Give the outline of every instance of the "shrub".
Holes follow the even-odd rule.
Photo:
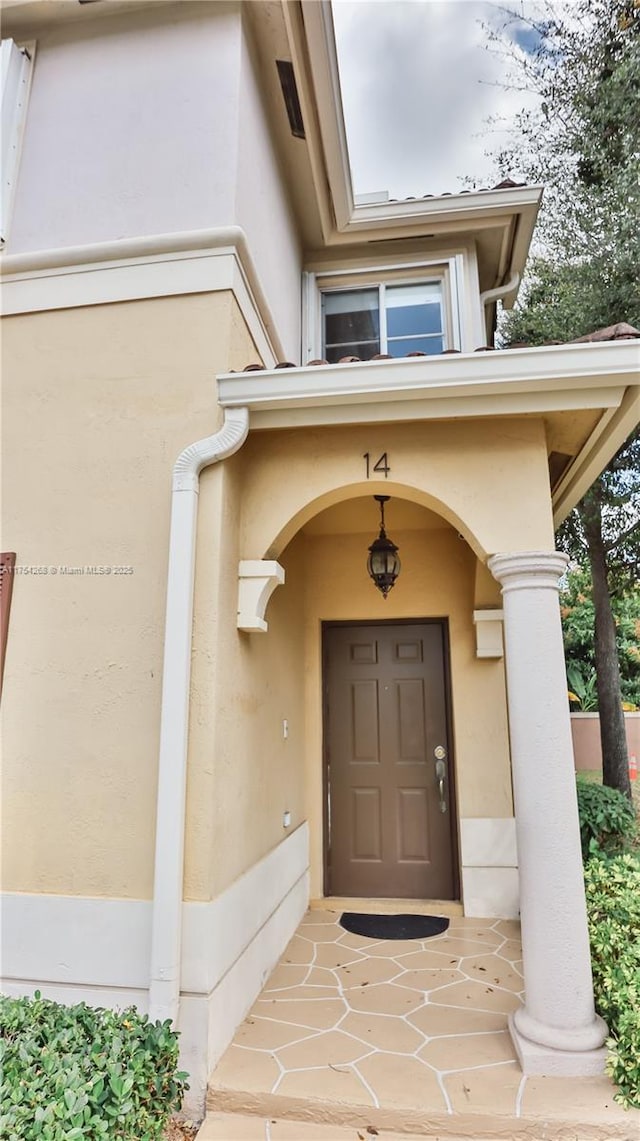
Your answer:
[[[83,1003],[69,1007],[44,999],[37,991],[34,998],[0,998],[0,1135],[8,1141],[114,1141],[154,1141],[160,1137],[170,1114],[180,1108],[188,1074],[177,1072],[178,1038],[168,1022],[153,1024],[133,1008],[120,1012],[90,1007]]]
[[[600,784],[586,782],[579,779],[577,783],[577,793],[583,861],[587,859],[595,847],[611,854],[618,852],[633,841],[636,833],[636,823],[633,807],[629,800],[619,791]]]
[[[616,857],[594,856],[585,867],[585,881],[596,1008],[609,1024],[607,1072],[619,1088],[616,1098],[626,1107],[640,1107],[640,858],[631,852]]]

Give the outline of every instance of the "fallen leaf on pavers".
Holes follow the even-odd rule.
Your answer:
[[[349,1068],[342,1067],[329,1063],[328,1064],[329,1068],[336,1072],[343,1073],[349,1073],[351,1072]]]
[[[376,1136],[378,1136],[378,1129],[372,1126],[368,1126],[367,1128],[366,1126],[366,1132],[371,1135]]]
[[[362,1134],[358,1131],[357,1134],[359,1141],[365,1141],[364,1135]]]
[[[471,1091],[470,1088],[463,1084],[463,1092],[466,1098],[468,1099]]]

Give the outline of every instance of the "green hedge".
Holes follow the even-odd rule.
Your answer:
[[[597,783],[586,782],[578,777],[577,784],[577,795],[583,860],[587,860],[591,852],[598,849],[613,854],[620,852],[632,843],[637,833],[637,827],[633,806],[627,798],[617,790]]]
[[[596,1008],[609,1025],[607,1072],[619,1088],[616,1098],[626,1107],[640,1107],[640,857],[629,852],[618,856],[593,855],[585,867],[585,881]]]
[[[178,1039],[169,1022],[152,1024],[133,1007],[121,1013],[80,1004],[68,1007],[45,999],[37,991],[33,999],[0,997],[0,1137],[8,1141],[155,1141],[161,1137],[169,1116],[180,1108],[188,1075],[177,1071]]]

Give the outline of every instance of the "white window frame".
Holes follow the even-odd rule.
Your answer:
[[[19,45],[10,39],[3,39],[0,43],[0,81],[1,145],[0,168],[2,172],[2,185],[0,197],[0,241],[3,246],[7,239],[13,202],[15,193],[31,78],[35,43]]]
[[[462,255],[457,254],[444,259],[385,263],[355,267],[331,268],[305,273],[303,287],[303,360],[307,363],[312,360],[322,358],[324,353],[323,339],[322,296],[326,292],[364,289],[374,287],[424,283],[440,283],[442,294],[444,349],[457,349],[461,348],[460,293],[463,278]],[[386,315],[381,311],[381,334]]]

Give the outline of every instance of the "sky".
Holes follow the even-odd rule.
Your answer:
[[[498,148],[506,136],[505,127],[487,123],[492,116],[510,122],[530,96],[503,89],[507,64],[488,48],[487,26],[498,27],[506,23],[505,6],[526,18],[508,21],[509,35],[516,49],[527,53],[535,48],[537,37],[526,21],[536,0],[332,0],[347,134],[355,194],[388,191],[391,197],[420,196],[491,184],[492,164],[485,151]],[[518,170],[509,173],[518,180]]]

